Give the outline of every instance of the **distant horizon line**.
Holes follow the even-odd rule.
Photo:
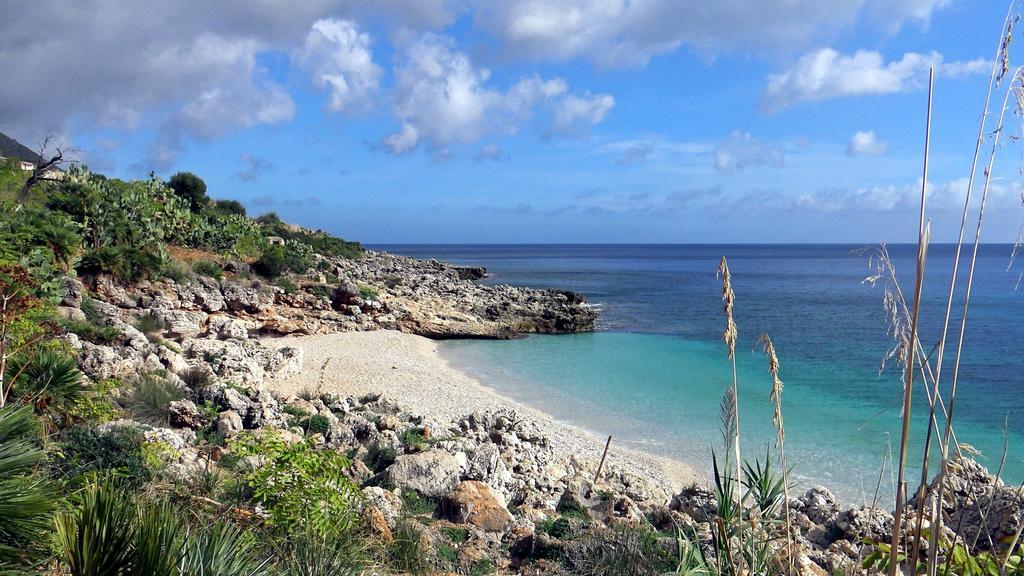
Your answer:
[[[365,246],[543,246],[692,246],[720,246],[724,245],[735,246],[876,246],[882,245],[895,246],[917,246],[915,242],[522,242],[518,243],[496,242],[360,242]],[[979,242],[980,246],[1001,246],[1012,247],[1017,243],[1009,242]],[[929,246],[946,246],[955,247],[957,243],[947,242],[931,242]],[[964,247],[971,247],[974,243],[963,243]]]

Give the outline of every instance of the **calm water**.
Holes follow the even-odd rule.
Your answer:
[[[861,247],[832,245],[648,245],[508,246],[405,245],[377,247],[397,253],[486,266],[493,275],[487,282],[577,290],[602,310],[599,333],[533,337],[512,341],[455,341],[443,343],[442,352],[453,363],[503,393],[600,434],[614,434],[616,441],[687,461],[706,471],[710,464],[710,447],[720,447],[719,404],[732,372],[720,340],[723,322],[716,268],[720,256],[727,256],[733,273],[739,341],[740,406],[746,456],[765,453],[773,437],[766,362],[756,339],[765,331],[773,337],[782,365],[788,455],[800,484],[825,483],[849,502],[871,500],[888,447],[897,448],[902,392],[897,365],[879,374],[880,361],[889,346],[882,304],[883,288],[862,282],[871,271]],[[977,268],[955,419],[957,438],[983,452],[981,460],[995,470],[1006,434],[1009,450],[1004,476],[1015,482],[1024,481],[1024,353],[1024,290],[1018,290],[1019,270],[1009,270],[1010,246],[983,246]],[[953,246],[933,246],[929,256],[922,313],[922,338],[927,346],[937,342],[952,263]],[[913,285],[914,246],[889,247],[908,297]],[[918,447],[924,434],[925,410],[923,388],[915,389],[914,429]],[[881,493],[889,494],[892,483],[887,470]]]

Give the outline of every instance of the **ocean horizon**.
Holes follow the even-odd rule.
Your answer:
[[[441,342],[441,354],[453,365],[501,393],[599,435],[613,434],[617,443],[682,461],[707,474],[713,449],[722,450],[719,410],[722,395],[731,383],[731,368],[722,345],[721,285],[715,274],[719,258],[726,255],[732,269],[739,337],[737,352],[744,456],[762,458],[773,445],[767,364],[758,340],[762,333],[771,335],[780,356],[788,456],[798,488],[822,483],[848,503],[888,502],[892,494],[891,460],[898,452],[902,384],[900,368],[893,359],[880,369],[891,343],[882,304],[883,288],[864,281],[874,271],[869,244],[614,244],[406,244],[370,245],[373,249],[488,268],[489,276],[484,282],[572,290],[584,294],[601,313],[595,334],[537,335],[510,341],[458,340]],[[1024,480],[1024,463],[1018,455],[1024,438],[1023,359],[1013,354],[1013,345],[1024,337],[1024,294],[1017,289],[1021,273],[1011,265],[1012,244],[987,244],[980,247],[954,423],[958,441],[980,452],[976,457],[994,472],[999,467],[1005,438],[1008,448],[1001,476],[1012,484]],[[931,245],[922,304],[921,340],[926,347],[938,342],[955,245]],[[888,249],[902,286],[913,285],[916,244],[888,244]],[[920,378],[916,381],[910,462],[919,462],[927,412]],[[951,327],[959,327],[959,311],[955,303]],[[943,390],[947,391],[951,363],[946,363]],[[963,277],[956,292],[962,298]]]

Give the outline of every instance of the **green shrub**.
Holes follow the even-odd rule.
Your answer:
[[[399,438],[400,442],[404,445],[420,448],[427,442],[427,438],[423,434],[422,429],[413,428],[409,428],[402,433]]]
[[[360,296],[365,300],[373,301],[378,299],[379,295],[377,289],[371,286],[363,285],[359,287]]]
[[[246,208],[242,203],[236,200],[215,200],[209,209],[213,215],[231,215],[246,216]]]
[[[293,294],[297,291],[297,287],[294,282],[287,278],[278,278],[275,284],[284,290],[285,294]]]
[[[95,344],[108,345],[117,341],[121,334],[119,330],[113,327],[94,323],[87,320],[64,320],[62,325],[65,332],[75,334],[84,340]]]
[[[153,311],[148,312],[136,318],[134,325],[137,330],[147,335],[156,334],[162,331],[166,328],[166,324],[164,320]]]
[[[437,510],[437,501],[433,499],[424,497],[412,490],[405,490],[402,492],[403,506],[407,513],[414,516],[425,515],[431,515]]]
[[[209,204],[210,200],[207,194],[207,188],[205,182],[200,178],[194,174],[187,172],[180,172],[173,175],[167,183],[167,186],[179,197],[188,202],[190,208],[192,212],[200,212],[203,208]]]
[[[112,398],[112,394],[121,384],[117,379],[107,379],[97,382],[89,394],[79,398],[72,406],[66,408],[68,414],[73,419],[89,423],[104,423],[121,417],[121,412],[115,404]]]
[[[56,540],[62,552],[64,561],[73,576],[114,576],[131,573],[133,548],[137,532],[136,516],[137,510],[134,499],[110,482],[89,483],[78,496],[71,511],[61,516],[56,525]]]
[[[307,433],[313,434],[317,433],[322,434],[326,434],[330,426],[330,421],[325,415],[318,414],[310,417],[307,421],[304,427]]]
[[[469,572],[470,576],[487,576],[496,573],[496,568],[491,560],[486,558],[477,561],[472,566]],[[629,573],[632,574],[640,574],[638,573]]]
[[[245,471],[243,475],[244,482],[252,491],[254,499],[264,505],[269,513],[269,524],[284,533],[308,529],[325,536],[341,536],[353,534],[359,527],[359,503],[361,496],[359,489],[344,475],[350,464],[344,455],[332,450],[316,450],[313,442],[305,441],[289,445],[278,433],[268,428],[262,435],[242,434],[230,446],[235,458],[258,455],[265,461],[259,468]]]
[[[221,266],[215,262],[207,260],[197,260],[192,265],[192,269],[196,274],[213,278],[219,281],[223,276],[223,270]]]
[[[107,246],[88,251],[84,254],[78,267],[79,273],[94,276],[105,274],[110,274],[123,282],[134,283],[139,281],[156,277],[165,267],[165,257],[163,253],[155,250],[151,247],[145,249],[122,246]]]
[[[58,458],[55,463],[56,472],[59,476],[77,483],[82,476],[95,472],[111,473],[127,486],[138,487],[152,479],[152,472],[147,464],[143,451],[144,437],[142,432],[130,426],[115,426],[106,431],[102,431],[92,426],[75,426],[64,432]]]
[[[222,521],[194,530],[185,526],[167,502],[143,503],[114,483],[108,479],[89,483],[73,501],[71,509],[59,518],[56,527],[56,541],[62,557],[72,576],[121,576],[133,574],[152,576],[263,576],[268,574],[269,558],[260,558],[258,554],[259,544],[251,533]]]
[[[455,550],[449,545],[443,542],[436,545],[435,551],[438,562],[441,567],[454,570],[458,568],[459,564],[459,559]]]
[[[252,264],[252,268],[256,273],[269,278],[276,278],[287,272],[304,273],[310,268],[310,260],[295,244],[285,246],[277,245],[271,245],[266,248],[258,260]]]
[[[452,542],[458,544],[466,542],[469,536],[469,530],[465,528],[451,526],[443,529],[443,531]]]
[[[614,531],[604,531],[586,537],[570,556],[570,561],[575,568],[575,573],[591,576],[629,576],[637,574],[661,574],[675,571],[680,559],[676,556],[677,544],[674,539],[669,543],[660,541],[658,534],[647,526],[637,528]]]
[[[160,276],[172,280],[176,283],[183,283],[191,279],[192,275],[191,271],[178,262],[172,261],[168,261],[160,272]]]
[[[185,397],[185,392],[175,383],[155,373],[146,373],[138,376],[132,380],[130,391],[127,397],[127,408],[134,419],[154,425],[167,425],[169,404],[173,401],[180,400]]]
[[[331,287],[323,284],[320,284],[307,287],[307,291],[319,298],[324,298],[329,299],[331,296]]]

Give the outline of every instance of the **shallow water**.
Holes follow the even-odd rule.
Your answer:
[[[732,270],[739,330],[738,361],[744,456],[762,455],[774,443],[768,392],[771,383],[757,338],[764,331],[773,336],[782,364],[787,453],[798,484],[826,483],[848,502],[872,501],[889,445],[897,449],[902,395],[898,366],[879,374],[879,364],[889,345],[881,303],[883,288],[861,282],[869,272],[868,257],[853,246],[588,245],[584,246],[388,246],[388,251],[487,266],[493,275],[488,282],[578,290],[602,310],[601,331],[593,334],[538,336],[512,341],[452,341],[441,344],[444,357],[499,391],[599,434],[613,434],[618,442],[681,459],[703,470],[709,469],[711,447],[721,450],[719,403],[731,380],[731,369],[721,343],[720,285],[714,274],[719,257],[728,256]],[[1019,273],[1008,270],[1010,246],[984,246],[978,263],[955,418],[957,438],[982,451],[981,461],[996,469],[1006,434],[1010,447],[1003,476],[1014,482],[1024,481],[1024,415],[1024,356],[1018,353],[1024,338],[1024,293],[1016,289]],[[928,347],[938,339],[952,259],[952,246],[932,247],[922,309],[922,340]],[[926,414],[922,387],[915,389],[914,450],[909,462],[919,462]],[[889,247],[904,286],[912,284],[914,247]],[[879,494],[888,499],[892,480],[886,469]]]

